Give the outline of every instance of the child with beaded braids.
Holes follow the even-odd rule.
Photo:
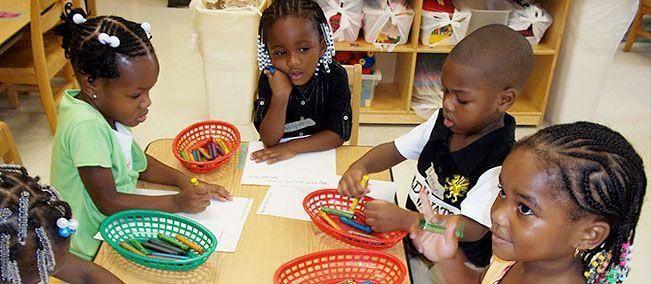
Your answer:
[[[319,5],[314,0],[274,0],[269,8],[263,12],[259,26],[258,47],[258,57],[259,69],[264,71],[259,80],[258,98],[255,102],[254,123],[266,148],[252,153],[252,159],[257,162],[273,163],[290,158],[299,153],[327,150],[337,147],[350,138],[352,123],[351,98],[346,71],[341,65],[332,61],[335,51],[331,31],[325,16]],[[303,137],[282,143],[281,138]]]
[[[123,210],[136,208],[160,210],[170,212],[201,212],[209,205],[211,197],[221,200],[230,199],[230,194],[221,186],[203,183],[197,187],[193,186],[188,176],[167,166],[144,153],[134,140],[130,128],[144,122],[151,102],[149,91],[157,81],[159,66],[157,58],[151,43],[151,26],[147,23],[140,24],[115,16],[103,16],[87,19],[82,9],[74,9],[68,4],[62,18],[64,22],[55,29],[63,38],[62,45],[74,69],[82,90],[67,90],[59,105],[59,119],[54,141],[51,168],[51,183],[60,190],[64,199],[71,204],[74,214],[79,220],[79,231],[72,237],[71,253],[90,261],[98,250],[100,242],[93,239],[101,222],[106,216]],[[180,188],[180,194],[161,197],[133,195],[138,179],[156,183],[171,185]]]
[[[505,161],[499,177],[499,194],[491,209],[493,258],[489,269],[483,276],[464,267],[454,230],[458,224],[458,219],[449,219],[444,235],[422,232],[411,234],[419,250],[437,264],[448,283],[531,283],[622,283],[629,272],[633,241],[647,184],[642,159],[622,135],[604,126],[587,122],[578,122],[549,127],[517,143]]]
[[[3,283],[48,283],[50,275],[71,283],[121,283],[121,281],[108,271],[90,262],[79,258],[69,253],[68,249],[70,245],[69,236],[73,235],[77,229],[77,221],[72,218],[72,212],[70,206],[61,199],[56,189],[46,185],[39,184],[39,179],[30,177],[25,168],[15,165],[0,165],[0,275]]]

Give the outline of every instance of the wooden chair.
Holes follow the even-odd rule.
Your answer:
[[[4,122],[0,121],[0,155],[3,163],[14,164],[22,164],[16,145],[10,130],[8,126]]]
[[[96,5],[96,1],[94,0],[84,0],[84,10],[89,17],[95,17],[97,16]],[[74,7],[81,7],[81,3],[80,5],[81,0],[73,0],[72,2]]]
[[[60,38],[50,30],[60,22],[60,16],[63,11],[64,0],[30,0],[30,38],[18,42],[7,51],[0,56],[0,82],[11,85],[37,85],[41,101],[52,133],[55,131],[57,118],[56,103],[62,94],[64,90],[78,88],[73,69],[61,46]],[[60,89],[53,91],[50,80],[61,72],[67,81]],[[10,100],[17,101],[17,92],[10,89],[8,93]]]
[[[351,92],[352,125],[350,138],[349,145],[357,146],[359,142],[359,131],[360,107],[362,83],[362,66],[358,64],[354,65],[344,65],[348,76],[349,87]]]
[[[641,36],[651,40],[651,32],[644,30],[643,25],[643,17],[646,15],[651,15],[651,0],[640,0],[638,10],[633,22],[632,22],[627,39],[625,45],[623,49],[625,52],[629,52],[636,38],[639,36]]]

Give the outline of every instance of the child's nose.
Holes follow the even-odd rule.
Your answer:
[[[500,202],[499,200],[494,203],[491,214],[491,219],[493,227],[497,226],[498,227],[506,227],[508,223],[508,213],[506,209],[509,206],[505,206],[504,202]]]
[[[443,100],[443,107],[444,107],[446,111],[450,112],[454,111],[454,99],[452,95],[444,95]]]
[[[298,54],[294,53],[293,53],[289,56],[288,64],[290,67],[294,67],[297,66],[301,64],[301,60]]]

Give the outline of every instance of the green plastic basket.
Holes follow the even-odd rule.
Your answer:
[[[106,218],[101,224],[99,230],[102,237],[109,245],[121,255],[132,262],[148,267],[157,269],[173,271],[185,271],[194,269],[203,264],[214,251],[218,242],[215,236],[206,228],[200,224],[192,220],[176,215],[159,211],[149,210],[128,210],[117,213]],[[127,241],[132,238],[142,240],[156,237],[158,233],[162,233],[172,236],[180,234],[197,244],[203,247],[205,251],[203,254],[195,254],[184,260],[167,260],[149,257],[136,254],[119,246],[120,242]]]

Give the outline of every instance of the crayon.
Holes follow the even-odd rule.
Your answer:
[[[205,149],[201,148],[198,148],[199,153],[207,160],[211,160],[212,158]]]
[[[442,225],[439,225],[434,223],[430,223],[423,219],[421,219],[419,223],[419,227],[423,230],[439,234],[444,234],[446,229],[446,227]],[[463,232],[463,224],[461,224],[460,228],[456,229],[455,232],[455,236],[460,239],[462,239],[464,235]]]
[[[176,234],[175,237],[177,240],[187,245],[192,249],[196,251],[200,254],[203,254],[204,252],[204,248],[197,244],[193,242],[184,236],[180,235],[181,234]]]
[[[181,250],[181,249],[170,244],[166,242],[153,238],[149,240],[148,241],[148,242],[175,252],[176,254],[185,255],[186,253],[186,251]]]
[[[225,153],[226,154],[230,153],[230,149],[229,149],[227,144],[221,139],[216,139],[216,142],[218,145]]]
[[[165,247],[163,247],[149,241],[147,241],[142,243],[143,246],[153,251],[155,251],[170,254],[175,254],[179,255],[176,250],[172,250]]]
[[[226,154],[224,150],[221,147],[217,141],[216,139],[214,145],[215,145],[215,149],[219,155],[224,156]]]
[[[341,227],[334,222],[325,212],[321,211],[319,211],[318,215],[335,229],[339,231],[342,231]]]
[[[196,150],[192,150],[191,152],[194,159],[194,161],[200,162],[200,159]]]
[[[353,230],[349,230],[348,233],[358,236],[369,238],[376,239],[378,238],[372,235],[359,232]]]
[[[354,228],[365,232],[369,234],[372,233],[372,229],[369,226],[358,223],[350,219],[343,217],[339,217],[340,220],[344,223]]]
[[[322,205],[321,209],[323,212],[339,216],[348,218],[352,218],[353,216],[353,214],[352,213],[339,210],[323,206]]]
[[[129,241],[133,247],[140,251],[141,252],[146,255],[150,254],[150,252],[141,245],[137,240],[132,238]]]
[[[123,241],[118,244],[123,248],[128,250],[138,255],[140,255],[144,256],[144,254],[130,245]]]
[[[158,239],[165,241],[185,251],[189,250],[189,246],[173,238],[161,233],[158,233]]]
[[[189,160],[189,159],[186,153],[184,152],[186,151],[180,151],[180,153],[179,153],[181,157],[185,160]]]
[[[186,256],[176,255],[163,253],[153,252],[151,254],[152,256],[156,256],[161,257],[168,258],[176,260],[181,260],[188,259],[188,257]]]
[[[350,206],[349,211],[353,212],[357,207],[358,203],[362,201],[365,195],[366,194],[362,194],[362,195],[359,199],[357,198],[353,198],[353,200]],[[362,180],[361,178],[360,184],[362,187],[366,189],[368,184],[369,178],[369,176],[367,175],[363,175]]]
[[[206,143],[205,148],[206,148],[208,153],[212,158],[213,159],[214,159],[218,156],[214,153],[214,151],[210,143],[213,143],[211,142],[207,144]]]

